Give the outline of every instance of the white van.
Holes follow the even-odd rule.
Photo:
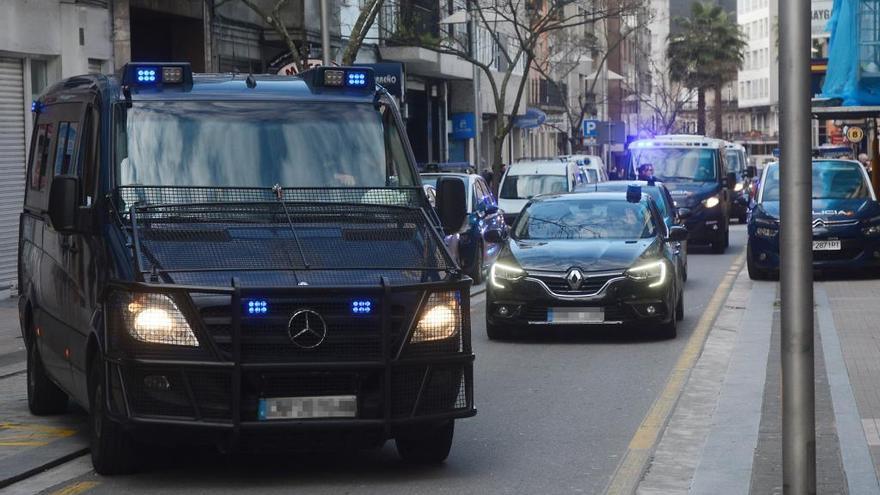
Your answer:
[[[555,160],[544,160],[542,161],[529,161],[519,162],[509,165],[501,181],[499,188],[499,208],[505,212],[505,219],[509,226],[525,205],[532,197],[543,194],[548,194],[572,192],[584,186],[586,182],[585,178],[575,163],[569,161]]]
[[[576,163],[587,176],[589,183],[595,183],[608,181],[608,177],[604,162],[601,157],[594,155],[564,155],[559,157],[564,160]]]

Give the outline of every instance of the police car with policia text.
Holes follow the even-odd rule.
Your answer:
[[[866,171],[858,162],[850,160],[826,159],[813,159],[812,164],[812,254],[814,270],[861,270],[880,267],[880,207]],[[750,278],[760,280],[778,278],[780,263],[780,163],[770,163],[763,171],[756,200],[749,217],[748,228],[747,265]]]
[[[436,211],[427,202],[396,105],[386,91],[376,85],[371,68],[322,67],[294,76],[193,75],[187,63],[140,63],[126,65],[117,77],[93,75],[70,78],[50,88],[34,104],[34,128],[19,246],[20,321],[27,350],[29,408],[37,415],[62,413],[71,399],[90,413],[92,462],[98,474],[134,471],[142,442],[211,443],[228,450],[307,450],[379,445],[394,437],[401,457],[412,462],[441,462],[449,453],[456,419],[475,415],[468,297],[471,280],[463,275],[443,244],[442,232],[458,229],[466,215],[462,181],[437,181]]]

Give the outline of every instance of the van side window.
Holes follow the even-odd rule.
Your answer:
[[[78,132],[79,122],[60,122],[58,129],[58,137],[56,147],[55,156],[54,175],[58,175],[77,174],[77,164],[75,154]]]
[[[54,131],[54,123],[47,123],[39,125],[34,137],[34,144],[33,163],[31,168],[30,189],[36,191],[43,192],[48,184],[47,171],[50,151],[50,145]]]

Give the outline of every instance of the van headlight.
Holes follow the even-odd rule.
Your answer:
[[[712,208],[716,206],[720,203],[720,200],[718,196],[713,196],[706,199],[702,202],[705,207],[708,208]]]
[[[421,316],[410,339],[410,343],[417,343],[430,342],[448,339],[458,334],[460,330],[462,321],[461,314],[460,295],[458,291],[453,292],[440,292],[432,293],[422,311]]]
[[[525,274],[524,270],[518,267],[508,264],[497,262],[490,267],[490,282],[495,288],[504,289],[507,287],[501,282],[506,281],[515,281],[521,279]]]
[[[741,182],[739,182],[735,184],[734,189],[735,192],[739,192],[743,190],[744,188],[744,184]]]
[[[661,260],[642,264],[629,268],[624,274],[629,278],[638,281],[652,281],[647,287],[656,287],[665,283],[667,276],[667,265],[665,261]]]
[[[172,298],[162,294],[144,293],[132,293],[121,309],[123,324],[129,335],[139,341],[149,343],[186,346],[198,346],[199,342],[186,319]]]

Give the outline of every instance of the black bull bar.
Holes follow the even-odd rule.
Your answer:
[[[476,412],[473,397],[473,355],[470,330],[470,279],[392,286],[384,279],[376,286],[323,287],[307,286],[281,287],[241,287],[234,278],[231,287],[182,286],[132,282],[111,282],[105,302],[104,360],[108,410],[114,420],[127,425],[171,425],[226,430],[237,440],[242,431],[281,428],[296,430],[319,428],[366,428],[383,430],[386,438],[408,425],[474,416]],[[271,313],[274,301],[306,301],[304,308],[318,301],[346,300],[353,297],[370,299],[378,311],[362,323],[376,332],[379,345],[360,355],[357,349],[345,349],[345,339],[335,341],[346,352],[338,356],[312,354],[307,350],[267,356],[253,353],[252,318],[245,314],[246,301],[255,298],[268,301]],[[201,343],[198,347],[144,343],[133,338],[118,315],[123,309],[114,293],[132,297],[145,294],[161,294],[172,299]],[[357,417],[350,418],[283,419],[261,420],[253,415],[254,397],[269,394],[302,394],[307,395],[331,395],[342,390],[351,391],[358,400]],[[457,299],[459,329],[452,337],[438,341],[410,343],[418,322],[433,298]],[[228,331],[218,335],[195,301],[200,297],[228,300]],[[337,317],[337,329],[348,325],[345,318]],[[327,323],[328,340],[335,327]],[[284,384],[279,387],[267,386],[274,380]],[[270,349],[282,350],[282,346],[269,344]],[[147,390],[158,383],[160,390]]]

